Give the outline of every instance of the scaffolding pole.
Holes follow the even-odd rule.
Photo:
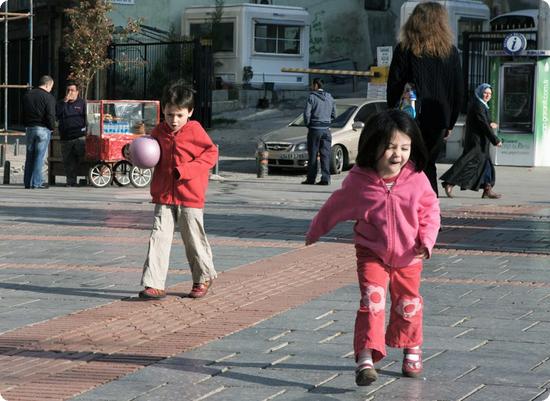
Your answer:
[[[8,0],[5,3],[4,28],[4,36],[5,34],[4,43],[4,79],[3,84],[8,86],[8,45],[9,41],[8,34],[8,23],[9,19],[8,12]],[[4,139],[4,143],[7,143],[8,123],[8,92],[9,88],[5,87],[4,90],[4,133],[5,131]]]
[[[4,137],[4,143],[7,144],[9,132],[8,129],[8,89],[28,89],[32,87],[32,64],[33,42],[33,0],[29,0],[30,4],[28,13],[10,12],[8,10],[8,1],[4,2],[5,9],[4,12],[0,12],[0,22],[4,22],[4,78],[3,82],[0,86],[4,91],[4,125],[3,129]],[[12,84],[8,84],[8,80],[9,76],[8,71],[9,66],[8,59],[9,34],[8,23],[10,21],[24,19],[29,18],[29,76],[27,85]]]

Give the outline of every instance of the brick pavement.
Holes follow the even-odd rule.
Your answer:
[[[202,302],[180,297],[189,285],[178,285],[170,288],[171,297],[161,302],[138,302],[120,301],[104,306],[54,319],[5,333],[0,336],[0,348],[4,367],[0,372],[3,377],[0,392],[11,401],[35,400],[39,393],[43,399],[61,399],[82,392],[148,365],[244,328],[341,286],[353,282],[354,276],[352,252],[349,245],[322,244],[250,264],[222,274],[215,283],[214,294]],[[335,270],[333,266],[346,260],[348,268]],[[297,260],[308,260],[298,264]]]
[[[339,400],[533,400],[545,394],[549,379],[547,362],[548,354],[539,349],[546,341],[543,310],[536,312],[532,310],[550,297],[548,289],[528,296],[533,290],[514,280],[503,280],[507,285],[487,280],[465,278],[481,274],[480,269],[503,272],[550,268],[550,259],[545,264],[520,265],[526,256],[507,258],[496,256],[489,258],[465,254],[435,255],[423,283],[427,310],[425,325],[425,376],[423,380],[402,379],[400,373],[400,356],[398,350],[391,350],[388,356],[379,366],[380,380],[368,388],[358,388],[354,385],[351,340],[355,307],[357,292],[355,284],[345,286],[310,302],[217,341],[178,355],[75,398],[74,401],[173,400]],[[130,394],[121,395],[116,392],[122,388],[131,390]],[[521,300],[521,305],[510,307]],[[486,316],[489,309],[493,317]]]

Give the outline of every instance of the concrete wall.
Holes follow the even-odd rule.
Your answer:
[[[376,55],[376,46],[389,45],[395,45],[399,18],[399,9],[404,0],[391,1],[391,9],[387,11],[365,11],[363,0],[348,0],[330,1],[308,0],[272,0],[273,5],[299,6],[307,9],[311,17],[310,38],[310,62],[318,63],[341,59],[348,59],[356,63],[359,69],[365,69],[372,63]],[[137,18],[143,16],[145,25],[153,26],[168,31],[173,27],[176,33],[181,34],[181,16],[186,5],[201,6],[211,6],[215,4],[214,0],[171,0],[143,1],[135,0],[135,5],[122,5],[116,4],[111,16],[115,25],[124,25],[129,17]],[[246,1],[225,0],[225,5],[241,4]]]
[[[300,6],[307,9],[311,17],[310,36],[310,62],[316,63],[345,58],[356,62],[361,66],[368,64],[372,56],[372,51],[368,26],[367,14],[363,7],[363,2],[355,0],[345,0],[320,2],[315,0],[300,1]],[[291,0],[280,0],[276,2],[287,5],[297,3]]]
[[[378,12],[370,11],[368,14],[368,23],[373,54],[374,59],[376,56],[376,47],[381,46],[396,46],[399,30],[399,18],[401,5],[406,1],[402,0],[399,0],[397,1],[391,1],[391,8],[385,12]]]
[[[143,24],[167,31],[174,29],[176,34],[181,34],[181,19],[183,15],[183,11],[186,6],[215,6],[215,0],[161,0],[149,1],[135,0],[133,5],[117,4],[113,4],[114,8],[111,17],[115,26],[120,25],[126,25],[128,17],[135,18],[143,18]],[[246,1],[226,1],[226,4],[239,4]]]
[[[396,37],[399,21],[399,12],[401,5],[405,0],[391,1],[391,10],[383,11],[365,11],[364,6],[364,1],[352,0],[327,1],[311,0],[296,1],[292,0],[273,0],[274,3],[284,5],[297,5],[306,9],[310,14],[311,21],[310,34],[310,62],[319,63],[343,58],[351,60],[356,63],[359,69],[365,69],[373,62],[376,55],[376,46],[396,45]]]

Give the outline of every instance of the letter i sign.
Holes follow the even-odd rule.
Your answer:
[[[504,40],[503,44],[504,50],[507,54],[514,55],[520,53],[526,48],[527,42],[525,37],[523,34],[514,32],[507,35]]]

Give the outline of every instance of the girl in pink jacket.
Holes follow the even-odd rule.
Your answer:
[[[306,246],[314,243],[341,221],[355,220],[354,237],[357,259],[357,269],[361,298],[355,324],[354,349],[357,364],[356,375],[356,385],[368,385],[378,378],[373,364],[386,356],[385,345],[404,349],[402,372],[407,377],[419,377],[422,371],[421,345],[423,340],[422,329],[423,300],[420,294],[420,283],[423,259],[430,257],[440,226],[440,212],[438,200],[426,176],[422,171],[428,157],[417,125],[406,113],[398,110],[388,110],[372,117],[362,131],[356,163],[342,184],[342,188],[333,193],[314,218],[307,233]],[[385,304],[388,285],[391,299],[390,323],[385,331]]]

